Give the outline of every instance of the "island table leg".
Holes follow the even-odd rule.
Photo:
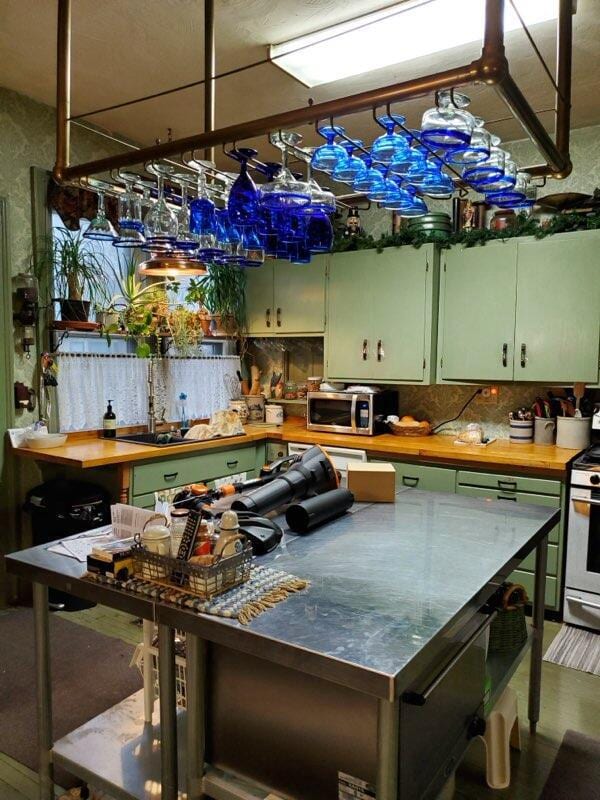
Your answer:
[[[161,770],[161,800],[177,800],[178,790],[177,733],[174,630],[168,626],[158,623],[158,642],[160,726]]]
[[[535,576],[534,593],[532,613],[533,637],[531,652],[529,687],[529,704],[528,713],[530,724],[530,733],[535,734],[540,714],[541,682],[543,651],[543,640],[546,578],[547,564],[548,538],[546,534],[536,547],[535,564]]]
[[[377,800],[397,800],[398,794],[399,733],[399,701],[391,702],[379,699],[378,705],[377,758],[376,793]]]
[[[203,800],[206,796],[203,792],[203,778],[205,767],[206,726],[206,669],[207,647],[206,642],[194,634],[186,633],[186,667],[187,743],[187,800]]]
[[[52,705],[49,636],[49,619],[48,586],[33,582],[33,602],[35,643],[36,697],[38,734],[39,776],[39,800],[54,800],[54,789],[52,755],[53,740],[52,725]]]

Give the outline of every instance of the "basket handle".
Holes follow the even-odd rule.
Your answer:
[[[511,584],[506,590],[502,598],[502,608],[506,611],[513,611],[517,609],[518,605],[514,603],[511,603],[512,596],[517,592],[521,593],[523,604],[528,602],[528,596],[525,587],[521,584]]]
[[[148,524],[153,521],[157,519],[161,519],[168,528],[168,522],[167,518],[164,514],[156,513],[150,516],[142,528],[142,533],[144,532]]]

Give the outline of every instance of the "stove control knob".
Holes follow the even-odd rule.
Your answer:
[[[596,485],[600,484],[600,475],[598,474],[595,474],[591,475],[589,480],[592,485]]]

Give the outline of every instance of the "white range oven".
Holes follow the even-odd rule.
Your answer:
[[[568,535],[565,582],[564,619],[568,623],[600,630],[600,445],[593,445],[573,463],[570,498],[568,517]]]

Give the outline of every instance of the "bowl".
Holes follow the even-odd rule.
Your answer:
[[[26,446],[31,449],[47,449],[59,447],[65,444],[67,440],[67,434],[60,434],[34,433],[27,436],[26,441]]]

